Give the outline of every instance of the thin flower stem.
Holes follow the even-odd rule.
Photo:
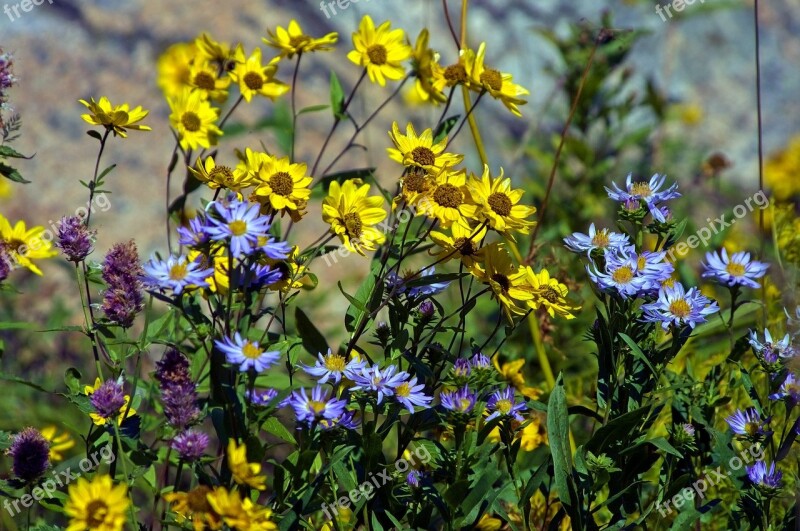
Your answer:
[[[118,451],[118,459],[121,460],[127,493],[130,503],[129,507],[131,518],[131,523],[137,522],[135,509],[135,505],[130,487],[130,475],[129,475],[126,461],[126,457],[123,451],[118,419],[112,417],[111,421],[114,426],[115,437],[117,441]]]
[[[85,225],[88,229],[90,221],[95,190],[97,185],[96,182],[99,171],[99,167],[106,143],[108,137],[112,129],[107,128],[100,142],[100,148],[96,159],[93,177],[89,184],[89,200],[87,206],[87,216],[85,221]]]
[[[295,67],[292,79],[291,90],[292,129],[292,141],[290,155],[290,160],[294,161],[297,132],[297,120],[298,116],[296,110],[296,91],[298,74],[303,51],[297,53],[297,62],[295,63]]]

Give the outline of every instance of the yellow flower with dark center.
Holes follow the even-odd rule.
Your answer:
[[[566,296],[568,293],[568,288],[556,279],[550,277],[549,273],[545,268],[538,273],[535,273],[532,268],[526,266],[527,279],[534,297],[527,302],[528,306],[535,310],[543,307],[552,318],[557,314],[568,319],[572,319],[576,316],[569,312],[580,308],[571,306],[566,302]]]
[[[269,157],[263,163],[258,172],[255,194],[263,199],[262,203],[267,204],[276,211],[297,211],[302,209],[310,197],[311,192],[310,188],[313,178],[306,175],[307,165],[303,163],[290,163],[289,157],[279,158]]]
[[[67,451],[75,446],[75,442],[69,434],[70,433],[58,433],[58,427],[51,425],[39,430],[43,437],[49,441],[50,445],[49,458],[51,462],[56,462],[61,461],[65,458],[63,452]]]
[[[247,459],[247,450],[245,444],[239,445],[234,439],[230,439],[227,449],[227,456],[228,464],[235,482],[241,485],[247,485],[258,490],[265,490],[266,475],[261,475],[262,466],[258,463],[250,463]]]
[[[443,228],[448,228],[452,223],[457,222],[465,225],[469,223],[466,218],[474,216],[475,207],[472,203],[470,194],[466,186],[466,170],[455,172],[443,168],[435,177],[435,185],[429,188],[415,200],[414,205],[417,209],[417,214],[437,219]]]
[[[526,312],[517,304],[527,302],[533,298],[533,294],[527,289],[527,273],[524,269],[520,269],[513,265],[511,257],[508,252],[501,248],[499,244],[494,243],[487,246],[485,252],[485,269],[478,269],[472,272],[481,281],[490,287],[495,297],[500,302],[503,312],[510,321],[513,314],[521,315]]]
[[[274,77],[278,69],[275,59],[266,65],[262,64],[262,54],[260,49],[256,48],[249,57],[245,57],[243,48],[239,46],[235,52],[236,64],[230,74],[233,80],[239,84],[240,91],[245,100],[249,102],[257,95],[265,96],[273,100],[289,91],[289,86],[275,79]]]
[[[494,98],[500,101],[515,115],[522,117],[517,105],[523,105],[528,102],[520,97],[530,94],[528,90],[513,82],[513,76],[509,73],[504,73],[492,68],[486,68],[485,63],[485,43],[481,43],[476,54],[468,56],[466,66],[471,79],[471,88],[478,90],[485,90]]]
[[[467,184],[472,198],[477,207],[473,217],[480,221],[487,221],[492,229],[504,234],[514,231],[526,234],[535,223],[527,219],[535,213],[537,209],[519,203],[523,193],[522,189],[511,190],[511,180],[504,177],[503,169],[501,168],[499,177],[491,178],[489,167],[485,165],[481,178],[473,175]]]
[[[185,150],[194,149],[198,147],[208,148],[212,145],[216,145],[218,137],[222,135],[222,131],[217,127],[216,122],[219,116],[219,110],[213,107],[203,96],[201,92],[189,89],[185,89],[180,93],[168,100],[171,110],[170,121],[178,136],[181,148]]]
[[[340,185],[337,181],[332,181],[329,188],[328,195],[323,201],[322,210],[323,220],[331,226],[331,232],[337,235],[348,250],[364,256],[366,251],[373,251],[385,241],[385,234],[375,226],[386,218],[387,214],[383,207],[383,197],[379,195],[369,197],[370,184],[365,184],[359,179],[349,179]]]
[[[227,294],[230,283],[228,272],[229,261],[225,246],[212,247],[211,254],[211,262],[213,260],[214,274],[204,279],[209,285],[208,289],[213,293],[223,294]],[[203,268],[209,267],[209,257],[194,249],[190,249],[187,255],[187,263],[195,261],[199,258]]]
[[[248,174],[238,166],[234,170],[227,166],[218,166],[212,156],[208,156],[203,163],[198,157],[196,164],[196,168],[188,167],[189,171],[199,180],[207,184],[211,189],[226,188],[233,191],[238,191],[249,186],[253,183]]]
[[[120,105],[112,106],[108,98],[102,96],[97,103],[92,97],[88,102],[85,100],[79,100],[79,102],[89,109],[90,113],[81,115],[82,119],[88,123],[94,125],[100,125],[113,132],[115,136],[119,136],[123,138],[127,138],[127,130],[151,131],[149,126],[137,124],[150,113],[139,106],[132,108],[126,102]]]
[[[168,99],[180,93],[186,88],[192,88],[190,81],[191,67],[196,59],[198,52],[197,46],[193,43],[178,43],[169,47],[159,57],[157,63],[157,82],[167,99]]]
[[[235,50],[227,43],[215,41],[206,33],[201,33],[194,42],[197,50],[197,60],[200,62],[210,63],[216,68],[219,74],[229,71],[232,67],[235,59]]]
[[[291,59],[295,54],[299,54],[316,51],[330,51],[339,38],[337,32],[331,32],[320,38],[315,38],[303,33],[302,29],[297,21],[292,19],[286,29],[280,26],[277,27],[275,33],[268,31],[270,38],[262,38],[264,43],[280,50],[279,56]]]
[[[450,235],[442,232],[434,231],[430,233],[430,238],[442,249],[428,252],[439,260],[448,261],[452,259],[459,259],[470,272],[475,266],[483,263],[485,251],[481,244],[488,230],[482,226],[475,228],[459,223],[455,223],[451,226]]]
[[[42,237],[45,231],[44,227],[38,226],[27,229],[24,221],[18,221],[13,227],[7,218],[0,214],[0,245],[12,263],[26,268],[38,275],[42,276],[42,272],[32,261],[54,257],[58,254],[49,240]]]
[[[420,167],[410,167],[406,172],[400,181],[400,193],[393,199],[392,206],[392,210],[395,210],[401,202],[410,205],[414,204],[418,197],[423,194],[436,185],[435,177],[431,175],[428,171]]]
[[[257,505],[249,498],[242,498],[238,492],[234,491],[229,492],[223,487],[216,487],[207,497],[208,502],[213,510],[221,517],[229,528],[241,531],[274,531],[279,528],[271,519],[273,513],[271,509]]]
[[[458,85],[462,85],[468,88],[473,88],[468,68],[474,61],[475,52],[470,49],[462,49],[459,53],[459,58],[457,62],[442,68],[441,72],[437,73],[432,79],[433,89],[443,93],[445,88],[450,88]]]
[[[500,375],[505,380],[518,391],[527,398],[534,400],[538,399],[541,395],[542,391],[536,388],[527,385],[525,379],[522,369],[525,363],[525,359],[518,359],[500,364],[498,360],[498,356],[493,357],[493,365]]]
[[[220,77],[218,69],[210,63],[197,62],[190,67],[189,78],[188,82],[191,87],[205,95],[205,99],[211,100],[219,104],[224,103],[228,97],[228,88],[231,82],[231,78],[224,74]]]
[[[172,492],[164,495],[165,501],[171,504],[171,510],[177,514],[177,523],[182,523],[188,520],[191,522],[195,531],[203,531],[207,529],[216,531],[222,529],[222,518],[214,509],[209,501],[209,496],[214,494],[212,489],[204,485],[200,485],[187,492]]]
[[[438,63],[438,54],[429,47],[429,33],[426,27],[420,33],[416,41],[412,54],[412,69],[416,78],[415,86],[416,92],[420,99],[425,102],[429,101],[435,104],[444,103],[447,99],[442,90],[435,87],[444,85],[440,82],[436,81],[443,79],[444,74],[444,70]]]
[[[88,529],[95,531],[121,531],[124,527],[126,520],[126,515],[130,503],[127,493],[127,486],[123,484],[115,485],[109,475],[98,475],[91,481],[83,477],[79,477],[76,482],[70,485],[68,491],[69,497],[64,507],[64,512],[70,519],[65,531],[84,531]]]
[[[396,148],[387,148],[388,155],[393,160],[407,167],[420,167],[430,171],[455,166],[463,160],[463,155],[443,152],[447,144],[447,137],[435,144],[432,129],[426,129],[418,136],[412,124],[408,122],[405,136],[400,131],[397,122],[393,122],[389,135]]]
[[[136,410],[132,407],[128,407],[131,399],[129,394],[124,396],[124,404],[120,407],[117,422],[121,426],[124,420],[136,414]],[[96,390],[100,388],[103,383],[98,376],[95,381],[93,386],[89,385],[84,385],[84,394],[88,396],[92,395]],[[88,414],[96,426],[105,426],[109,420],[93,412]]]
[[[385,87],[387,77],[391,80],[400,80],[405,74],[405,70],[401,63],[410,57],[411,49],[406,40],[405,32],[401,29],[391,29],[391,22],[386,21],[376,28],[373,21],[369,15],[365,15],[361,20],[358,31],[353,33],[352,40],[355,49],[349,52],[347,56],[350,61],[365,68],[371,81]]]

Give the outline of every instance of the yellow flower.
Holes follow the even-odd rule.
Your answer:
[[[12,227],[8,219],[0,214],[0,244],[8,254],[11,262],[27,268],[34,273],[41,276],[43,272],[31,261],[50,258],[58,254],[49,240],[42,238],[45,228],[38,226],[27,229],[24,221],[19,221]]]
[[[401,179],[401,186],[400,193],[393,200],[392,210],[395,210],[402,200],[408,205],[414,204],[418,197],[437,185],[436,180],[427,170],[419,167],[410,167]]]
[[[306,175],[307,165],[303,163],[291,163],[288,157],[280,158],[268,157],[259,170],[257,176],[258,181],[255,191],[256,196],[264,197],[271,208],[277,211],[302,211],[311,195],[310,185],[314,178]]]
[[[7,179],[0,179],[0,199],[5,199],[10,198],[13,192],[13,189],[11,185],[11,181]]]
[[[140,106],[131,109],[128,103],[124,103],[113,107],[107,97],[101,97],[98,103],[92,98],[88,101],[79,99],[79,102],[89,109],[90,113],[81,115],[84,121],[93,125],[100,125],[113,132],[115,136],[118,135],[123,138],[127,138],[127,129],[133,130],[148,131],[152,129],[148,126],[136,124],[150,114]]]
[[[696,103],[694,104],[680,104],[676,106],[680,120],[685,124],[689,126],[694,126],[702,122],[704,115],[703,107]]]
[[[209,497],[213,492],[208,486],[200,485],[188,492],[172,492],[164,495],[164,500],[172,505],[171,509],[178,515],[177,522],[181,523],[187,520],[191,521],[195,531],[203,531],[207,529],[216,531],[222,529],[222,519],[209,502]]]
[[[254,504],[249,498],[242,498],[238,492],[228,492],[224,487],[218,487],[208,494],[207,499],[213,510],[220,515],[228,527],[241,531],[273,531],[278,529],[277,525],[271,520],[272,509]]]
[[[503,378],[518,391],[526,397],[532,400],[536,400],[542,394],[541,390],[527,385],[521,368],[525,365],[525,359],[519,359],[501,364],[500,366],[497,356],[494,356],[493,361],[494,367]]]
[[[204,62],[197,62],[190,67],[189,78],[189,85],[196,90],[204,94],[205,98],[213,101],[219,104],[224,103],[228,97],[228,88],[231,82],[231,78],[226,75],[219,77],[219,70],[210,63]]]
[[[246,171],[243,171],[238,165],[235,170],[227,166],[218,166],[212,156],[208,156],[202,164],[199,158],[196,163],[196,168],[188,167],[189,171],[199,180],[207,184],[211,189],[226,188],[233,191],[238,191],[253,184],[251,179]]]
[[[473,65],[475,52],[469,49],[462,49],[459,53],[459,58],[457,62],[444,68],[433,76],[432,81],[433,89],[442,93],[445,88],[449,88],[458,85],[462,85],[472,89],[472,85],[468,69],[468,65]]]
[[[272,266],[278,269],[281,273],[281,279],[267,286],[270,290],[286,292],[292,289],[310,289],[314,287],[310,274],[307,267],[299,261],[299,247],[293,246],[286,260],[282,260],[264,259],[264,263]]]
[[[410,57],[412,48],[407,44],[405,34],[402,29],[391,30],[391,22],[386,21],[376,28],[373,21],[369,15],[365,15],[361,20],[358,31],[353,33],[352,40],[355,49],[349,52],[347,56],[349,60],[355,64],[366,68],[367,73],[371,81],[385,87],[386,78],[392,80],[400,80],[405,74],[405,70],[401,63]]]
[[[58,427],[51,425],[39,430],[43,437],[49,441],[50,445],[49,458],[51,462],[55,462],[62,461],[64,458],[63,452],[67,451],[75,446],[75,442],[69,434],[70,433],[64,433],[58,434]]]
[[[446,138],[435,144],[432,129],[426,129],[418,136],[412,124],[407,123],[406,135],[401,134],[397,122],[393,122],[392,129],[388,134],[397,148],[386,148],[390,158],[395,161],[408,167],[421,167],[427,170],[434,170],[457,165],[463,160],[463,155],[447,153],[443,151],[448,143]]]
[[[167,98],[171,97],[182,92],[184,88],[189,88],[192,86],[190,82],[191,67],[198,53],[197,46],[193,43],[178,43],[169,47],[159,58],[157,62],[157,83]]]
[[[516,303],[530,301],[534,297],[527,288],[527,271],[518,269],[512,262],[511,257],[508,252],[501,248],[496,242],[487,246],[485,252],[485,269],[478,269],[473,272],[482,282],[489,285],[495,297],[500,303],[506,317],[511,320],[512,314],[524,314],[525,310],[519,307]]]
[[[204,279],[209,285],[208,289],[213,293],[226,294],[229,286],[229,281],[228,268],[229,260],[224,246],[220,246],[212,248],[211,252],[214,270],[214,274]],[[209,267],[209,257],[194,248],[188,251],[187,261],[193,261],[200,257],[200,262],[204,268]]]
[[[438,219],[443,228],[448,228],[452,223],[457,222],[465,225],[468,224],[466,218],[472,216],[475,211],[475,206],[471,203],[470,194],[465,184],[466,180],[466,174],[465,169],[454,173],[444,168],[435,177],[435,185],[418,196],[414,203],[417,208],[417,214]]]
[[[447,98],[439,87],[443,86],[442,82],[444,74],[444,70],[438,63],[438,54],[428,47],[429,33],[426,27],[420,33],[416,41],[412,54],[412,68],[416,77],[415,90],[421,101],[425,102],[429,101],[435,104],[445,102]]]
[[[481,531],[496,531],[500,529],[503,525],[503,521],[497,518],[493,517],[488,514],[484,514],[477,523],[475,528]]]
[[[249,57],[245,57],[243,49],[240,45],[235,52],[236,65],[231,73],[233,80],[239,84],[240,91],[245,100],[250,102],[254,96],[259,95],[274,99],[288,92],[289,86],[275,79],[274,76],[278,68],[274,60],[266,65],[262,65],[262,56],[260,48],[256,48]]]
[[[543,444],[548,444],[546,428],[540,415],[534,414],[528,423],[521,431],[519,435],[522,449],[529,452],[534,450]]]
[[[235,482],[241,485],[247,485],[258,490],[265,490],[266,475],[260,475],[262,467],[260,463],[249,463],[246,454],[247,450],[244,444],[238,445],[234,439],[230,439],[227,449],[227,453],[228,465],[232,473]]]
[[[770,156],[765,163],[764,172],[765,180],[775,199],[782,202],[794,200],[800,193],[800,181],[797,177],[800,172],[800,133],[791,138],[783,150]]]
[[[271,161],[275,158],[265,152],[256,152],[249,148],[246,148],[244,154],[239,150],[235,150],[239,161],[237,164],[237,171],[246,174],[248,181],[255,181],[262,166],[267,162]]]
[[[336,521],[339,530],[348,530],[353,528],[353,511],[347,506],[339,506],[337,509],[337,514],[335,515]],[[320,527],[320,531],[333,531],[338,528],[334,524],[333,520],[329,520]]]
[[[320,38],[314,38],[303,33],[302,29],[297,21],[292,19],[286,29],[280,26],[277,27],[275,33],[268,31],[270,38],[263,38],[262,41],[266,44],[280,50],[279,56],[291,59],[296,54],[301,54],[306,52],[321,51],[330,51],[339,38],[337,32],[331,32]]]
[[[88,529],[96,531],[121,531],[125,525],[127,512],[130,502],[127,495],[127,486],[123,484],[115,485],[109,475],[100,475],[90,481],[83,477],[78,478],[76,483],[70,485],[68,491],[69,497],[64,508],[64,513],[71,519],[65,531],[84,531]]]
[[[572,307],[567,303],[565,298],[568,292],[568,288],[556,279],[550,277],[549,273],[545,268],[538,273],[535,273],[532,268],[526,265],[525,269],[530,287],[535,298],[527,301],[528,306],[535,310],[543,307],[552,318],[557,314],[571,320],[575,317],[570,311],[578,309],[578,307]]]
[[[451,235],[436,231],[431,232],[430,237],[441,248],[438,252],[428,251],[439,260],[448,261],[455,258],[460,260],[468,270],[472,270],[476,265],[484,262],[484,248],[480,248],[481,242],[486,235],[487,229],[482,226],[475,229],[461,223],[454,223],[451,227]]]
[[[124,420],[136,414],[136,410],[132,407],[128,407],[130,400],[130,395],[124,395],[124,404],[120,407],[118,420],[118,424],[121,426]],[[84,394],[88,396],[92,394],[103,384],[99,377],[97,377],[93,386],[88,385],[84,386]],[[105,426],[108,420],[95,413],[89,413],[89,415],[95,425],[100,426]]]
[[[181,149],[187,150],[199,147],[208,148],[212,145],[216,145],[218,136],[222,136],[222,132],[215,123],[219,115],[219,110],[212,107],[208,101],[204,99],[202,92],[185,89],[169,100],[171,110],[170,121],[180,140]]]
[[[520,189],[511,190],[511,180],[504,177],[503,169],[501,168],[499,176],[495,178],[491,177],[488,165],[484,165],[484,170],[481,178],[472,175],[467,185],[476,207],[473,217],[479,221],[487,221],[490,227],[503,234],[508,234],[511,230],[526,234],[535,223],[526,219],[535,214],[536,208],[518,204],[524,192]]]
[[[480,44],[477,54],[466,56],[466,67],[470,75],[472,88],[486,91],[494,98],[500,101],[515,115],[522,117],[517,106],[528,103],[519,96],[529,95],[529,91],[521,86],[513,83],[513,76],[485,66],[485,43]]]
[[[213,40],[207,33],[201,33],[195,40],[195,44],[197,51],[197,60],[206,63],[210,63],[217,68],[218,73],[228,72],[231,68],[235,57],[235,51],[229,44]]]
[[[340,185],[337,181],[331,181],[328,196],[323,200],[322,213],[323,220],[331,226],[331,232],[337,235],[348,250],[364,256],[366,251],[373,251],[385,241],[385,234],[375,227],[386,218],[387,214],[383,207],[383,197],[379,195],[369,197],[370,184],[365,184],[359,179],[349,179]]]

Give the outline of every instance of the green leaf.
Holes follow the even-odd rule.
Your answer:
[[[0,175],[11,180],[12,181],[20,183],[30,183],[30,181],[24,179],[18,171],[14,168],[3,163],[0,163]]]
[[[112,164],[103,170],[98,176],[96,180],[97,184],[98,183],[102,182],[103,178],[116,168],[117,164]]]
[[[334,71],[331,71],[330,84],[330,90],[331,108],[336,119],[342,119],[344,115],[344,93],[340,82]]]
[[[566,396],[561,373],[557,380],[548,402],[547,421],[547,429],[554,466],[555,489],[563,506],[572,506],[576,501],[572,500],[570,484],[572,469],[572,459],[569,441],[569,420]]]
[[[262,429],[285,441],[295,445],[297,444],[296,440],[290,431],[275,417],[271,417],[266,420],[262,426]]]
[[[312,355],[316,357],[320,353],[326,353],[328,349],[328,343],[324,337],[314,324],[302,310],[299,306],[295,306],[295,322],[298,333],[302,340],[303,347]]]
[[[382,297],[383,285],[378,283],[378,269],[381,265],[376,263],[368,276],[358,289],[354,297],[352,297],[342,291],[351,303],[345,315],[345,326],[348,331],[352,332],[360,325],[362,320],[370,318],[369,316],[379,305]]]
[[[10,158],[19,158],[28,159],[33,158],[23,155],[7,145],[0,145],[0,156]]]
[[[440,124],[435,133],[434,138],[434,143],[437,143],[444,139],[458,122],[460,118],[460,115],[456,115],[448,118]]]
[[[303,108],[304,109],[299,110],[297,114],[298,116],[304,114],[316,112],[318,112],[326,109],[329,108],[329,105],[323,105],[315,105]]]

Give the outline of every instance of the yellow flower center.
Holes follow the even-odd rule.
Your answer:
[[[482,84],[488,88],[493,91],[500,91],[502,87],[503,81],[502,76],[500,72],[494,69],[486,69],[480,76],[480,80]]]
[[[460,237],[454,241],[453,246],[462,256],[470,256],[474,255],[477,251],[473,242],[471,239],[464,237]]]
[[[193,81],[194,85],[201,89],[210,91],[216,89],[216,80],[214,76],[207,72],[201,71],[196,74]]]
[[[691,312],[691,307],[686,301],[686,300],[681,298],[672,302],[669,307],[669,312],[676,316],[680,318],[684,318],[688,316]]]
[[[171,267],[169,272],[169,276],[171,280],[183,280],[187,276],[188,272],[186,263],[177,263]]]
[[[291,47],[295,49],[299,49],[303,47],[312,40],[311,38],[305,35],[296,35],[298,36],[293,36],[289,39],[289,43]]]
[[[408,397],[411,393],[411,387],[407,382],[403,382],[395,388],[395,392],[396,396],[401,397]]]
[[[191,111],[186,111],[188,112],[184,112],[181,118],[181,122],[185,130],[191,132],[196,132],[200,130],[202,124],[201,120],[197,114]]]
[[[363,225],[359,214],[355,213],[349,213],[343,216],[343,221],[348,235],[352,237],[359,237],[362,233],[362,229]]]
[[[445,68],[444,75],[445,78],[450,84],[463,83],[467,80],[467,73],[465,68],[462,64],[458,63],[449,66]]]
[[[208,501],[207,497],[211,490],[209,487],[202,485],[187,493],[186,502],[189,513],[211,513],[213,509]]]
[[[421,166],[427,166],[434,165],[436,157],[432,150],[426,147],[418,146],[412,150],[411,154],[414,161]]]
[[[286,197],[292,193],[294,188],[294,182],[290,174],[286,172],[278,172],[269,177],[269,186],[275,194]]]
[[[551,303],[555,303],[559,301],[562,295],[551,286],[547,286],[540,294],[542,298]]]
[[[346,366],[346,362],[345,358],[339,355],[335,354],[325,355],[324,361],[324,365],[327,370],[337,372],[343,372]]]
[[[456,186],[446,183],[437,187],[433,194],[433,198],[436,203],[446,208],[457,208],[463,203],[463,194]]]
[[[491,276],[491,280],[500,285],[501,289],[504,293],[507,293],[511,286],[511,283],[508,277],[500,273],[496,273]]]
[[[325,409],[325,403],[320,401],[310,400],[308,404],[309,409],[317,416],[321,414]]]
[[[85,520],[88,528],[93,529],[100,527],[104,523],[109,511],[107,503],[101,500],[92,500],[85,508],[86,516]]]
[[[249,359],[258,359],[262,354],[261,349],[255,344],[249,341],[246,341],[241,350],[243,355],[244,356]]]
[[[459,410],[464,411],[468,410],[471,404],[470,400],[466,398],[461,398],[458,402]]]
[[[241,220],[235,220],[227,224],[233,236],[241,236],[246,234],[248,228],[246,222]]]
[[[383,45],[379,44],[374,44],[367,49],[367,55],[369,59],[372,64],[380,66],[386,64],[388,55],[386,49]]]
[[[5,243],[6,250],[7,252],[19,254],[19,252],[22,248],[26,246],[26,243],[22,240],[14,238],[15,239],[6,240]]]
[[[626,265],[619,268],[611,274],[612,278],[616,283],[621,284],[626,284],[630,282],[633,278],[633,273],[630,267]]]
[[[496,410],[504,414],[508,414],[512,409],[512,405],[510,401],[506,399],[501,399],[496,402]]]
[[[248,89],[256,91],[260,90],[264,84],[264,79],[262,75],[257,72],[252,71],[245,74],[243,78],[244,82]]]
[[[733,276],[740,276],[744,275],[745,271],[745,266],[739,263],[731,262],[726,266],[726,271]]]
[[[631,190],[631,194],[637,197],[644,198],[649,197],[652,193],[649,183],[645,182],[637,182],[632,185]]]
[[[758,434],[760,428],[759,423],[755,422],[749,422],[747,423],[746,423],[744,431],[750,436],[754,436]]]
[[[487,200],[488,204],[494,212],[501,216],[507,216],[511,213],[512,203],[509,197],[506,194],[497,192],[490,195]]]
[[[403,189],[407,192],[418,193],[423,192],[429,188],[430,184],[430,180],[427,173],[424,170],[416,168],[406,175],[403,180]]]
[[[593,245],[600,248],[604,248],[608,246],[610,242],[607,230],[602,230],[596,233],[592,240]]]
[[[229,167],[225,166],[217,166],[211,170],[208,175],[210,180],[221,185],[227,186],[233,183],[233,172]]]

